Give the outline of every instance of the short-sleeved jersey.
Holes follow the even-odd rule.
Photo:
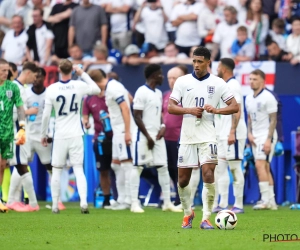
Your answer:
[[[18,87],[12,82],[8,80],[6,80],[3,85],[0,86],[0,139],[3,140],[13,140],[14,135],[13,128],[13,110],[14,106],[15,106],[19,107],[23,105],[23,102],[20,95],[20,91]]]
[[[227,85],[234,96],[238,104],[240,104],[240,109],[241,113],[236,130],[236,139],[246,139],[247,137],[247,131],[244,113],[244,104],[241,86],[237,80],[233,77],[234,78],[231,78],[227,81]],[[230,133],[231,128],[232,124],[232,115],[221,115],[220,125],[219,130],[220,128],[219,136],[220,140],[227,140]],[[220,108],[223,108],[227,106],[222,100],[220,103]]]
[[[60,81],[53,84],[48,87],[46,92],[45,105],[51,105],[54,109],[56,118],[55,122],[54,135],[54,139],[64,139],[81,136],[84,134],[83,127],[81,120],[80,110],[82,101],[84,96],[87,95],[99,94],[100,90],[98,87],[90,78],[86,73],[83,73],[81,77],[85,82],[77,80]],[[92,83],[85,83],[90,81]]]
[[[127,90],[122,83],[112,79],[113,80],[109,80],[106,86],[105,92],[105,96],[106,104],[107,105],[110,117],[111,124],[114,135],[117,135],[125,132],[125,124],[123,118],[121,109],[119,105],[125,101],[130,109],[130,105],[129,94]],[[130,111],[130,130],[132,134],[134,131],[135,126],[136,126],[132,115]]]
[[[221,98],[225,103],[234,97],[225,82],[220,78],[209,73],[201,78],[198,78],[193,71],[193,73],[178,78],[175,83],[170,99],[174,99],[177,103],[181,102],[183,108],[202,107],[206,104],[212,105],[213,107],[217,107]],[[197,117],[186,113],[183,117],[183,120],[180,139],[180,144],[197,144],[207,142],[216,142],[216,133],[214,123],[214,114],[208,113],[204,111],[200,120],[200,124],[196,123]]]
[[[160,129],[161,124],[162,104],[162,93],[159,89],[155,88],[153,91],[150,87],[146,84],[140,87],[139,87],[135,94],[133,102],[133,110],[143,110],[142,119],[146,129],[150,136],[156,136]],[[138,128],[136,128],[135,136],[139,137],[138,140],[146,140],[145,136],[138,132]]]
[[[29,87],[27,88],[26,89],[26,95],[27,99],[26,100],[26,104],[27,108],[30,108],[34,106],[34,102],[38,104],[38,112],[36,116],[34,121],[30,121],[29,118],[31,116],[27,116],[27,124],[26,129],[28,137],[29,135],[30,140],[32,140],[40,142],[41,138],[41,133],[42,119],[45,102],[46,92],[46,87],[43,92],[39,94],[35,93],[33,87]]]
[[[256,138],[260,137],[264,137],[268,134],[270,122],[269,119],[269,114],[277,112],[278,107],[277,102],[275,98],[270,92],[264,89],[255,97],[254,98],[253,94],[249,94],[246,98],[245,105],[246,103],[246,108],[248,115],[250,115],[251,120],[252,124],[252,135]]]

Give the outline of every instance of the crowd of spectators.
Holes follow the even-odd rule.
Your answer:
[[[180,64],[191,64],[191,52],[196,46],[203,45],[212,50],[212,60],[217,60],[221,57],[231,57],[237,62],[259,60],[286,61],[294,65],[300,63],[300,0],[147,0],[16,0],[0,0],[0,29],[1,57],[20,66],[24,61],[34,61],[40,66],[56,65],[61,58],[69,58],[76,63],[82,63],[85,69],[100,68],[107,72],[111,71],[114,65],[119,64],[139,65],[143,63]]]

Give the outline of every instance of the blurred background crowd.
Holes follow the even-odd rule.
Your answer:
[[[0,0],[0,27],[1,57],[20,66],[26,61],[34,61],[41,67],[57,64],[61,58],[69,58],[75,63],[83,64],[85,69],[100,68],[109,73],[114,65],[120,64],[137,65],[145,63],[178,64],[192,64],[191,52],[195,46],[204,45],[212,51],[212,60],[217,60],[221,57],[231,57],[237,62],[259,60],[285,61],[294,65],[300,63],[300,0],[151,0],[12,0]]]

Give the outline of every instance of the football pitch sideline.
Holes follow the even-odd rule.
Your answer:
[[[10,211],[6,214],[0,214],[0,249],[24,250],[63,249],[81,250],[85,249],[148,250],[182,249],[187,250],[199,249],[218,250],[249,249],[253,250],[266,249],[300,249],[300,210],[290,210],[286,207],[281,207],[276,211],[253,211],[251,206],[247,206],[244,214],[237,214],[238,222],[235,230],[200,230],[199,225],[202,215],[201,206],[195,209],[196,217],[193,222],[193,229],[181,229],[183,213],[164,212],[156,208],[146,208],[144,214],[134,214],[127,210],[123,211],[114,211],[90,208],[90,214],[80,214],[79,203],[66,203],[67,210],[63,211],[59,214],[52,214],[50,210],[45,208],[46,203],[40,202],[41,211],[30,213],[19,213]],[[213,214],[210,220],[214,226],[215,213]]]

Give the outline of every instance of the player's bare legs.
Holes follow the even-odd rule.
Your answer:
[[[269,198],[269,174],[267,168],[267,164],[266,160],[256,160],[255,165],[259,181],[259,187],[261,195],[262,204],[259,204],[253,207],[255,209],[266,209],[268,208]]]
[[[268,162],[267,161],[267,166],[269,185],[269,201],[270,209],[275,210],[279,209],[278,208],[275,200],[274,185],[273,175],[272,175],[270,167],[270,163]]]

